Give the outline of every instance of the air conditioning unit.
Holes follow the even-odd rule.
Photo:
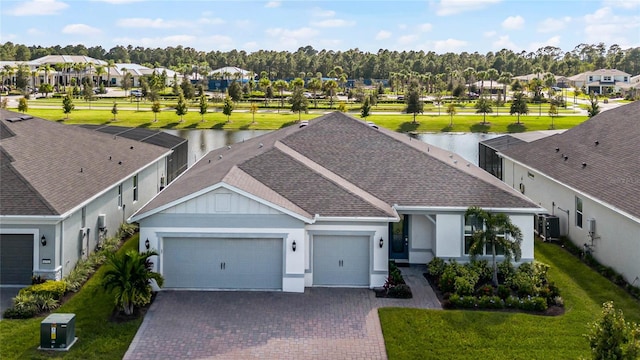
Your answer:
[[[558,239],[560,236],[560,232],[559,217],[554,215],[547,215],[545,219],[544,233],[542,237],[547,241],[554,239]]]
[[[87,259],[89,252],[89,238],[90,228],[84,227],[80,229],[79,234],[80,256],[83,259]]]
[[[588,218],[586,223],[589,234],[595,234],[596,232],[596,220],[593,218]]]
[[[551,215],[550,214],[543,214],[536,214],[535,219],[535,224],[534,230],[537,235],[542,236],[544,235],[544,231],[546,224],[546,217]]]

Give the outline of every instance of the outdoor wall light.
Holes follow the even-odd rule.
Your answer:
[[[47,243],[45,235],[42,235],[41,239],[40,239],[42,246],[46,246]]]
[[[296,241],[294,240],[293,239],[292,246],[292,251],[295,252],[297,247]]]
[[[382,248],[384,243],[384,241],[382,237],[381,237],[379,241],[379,247]]]
[[[150,243],[148,238],[147,238],[144,243],[146,249],[149,250],[150,248]]]

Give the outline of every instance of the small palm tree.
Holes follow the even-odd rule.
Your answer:
[[[134,311],[135,307],[145,306],[151,302],[152,290],[149,280],[153,279],[157,282],[158,286],[162,286],[163,280],[161,275],[151,271],[152,264],[148,259],[152,256],[159,255],[154,251],[148,251],[144,253],[140,253],[135,250],[130,250],[124,253],[110,253],[107,257],[107,263],[108,268],[104,276],[102,284],[105,289],[114,294],[116,306],[126,315],[132,315]]]
[[[484,210],[478,207],[469,207],[465,214],[465,219],[471,223],[472,231],[472,243],[470,247],[469,252],[472,257],[483,254],[486,246],[490,246],[491,250],[493,271],[492,281],[494,286],[498,286],[496,251],[500,248],[504,250],[505,257],[507,260],[513,257],[515,261],[519,261],[521,256],[521,250],[520,245],[522,241],[522,234],[520,229],[512,223],[509,217],[503,213],[492,213]]]

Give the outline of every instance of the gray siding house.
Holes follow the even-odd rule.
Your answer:
[[[22,114],[0,110],[0,285],[22,286],[30,284],[32,275],[39,275],[57,280],[69,273],[79,259],[85,257],[98,246],[105,237],[114,235],[119,226],[132,214],[159,192],[167,171],[166,159],[173,151],[169,148],[127,138],[45,120]]]
[[[491,211],[507,213],[523,232],[522,261],[533,260],[533,230],[534,214],[544,210],[502,182],[458,156],[399,133],[384,129],[339,112],[335,112],[208,153],[129,219],[140,224],[141,250],[156,249],[159,254],[153,265],[165,278],[165,289],[252,289],[303,292],[305,287],[318,286],[375,287],[383,285],[388,273],[388,261],[426,263],[435,256],[462,261],[468,261],[469,226],[465,224],[464,213],[469,206],[479,206]]]

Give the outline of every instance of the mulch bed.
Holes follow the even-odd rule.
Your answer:
[[[153,303],[157,294],[155,291],[152,295],[151,302],[147,306],[140,308],[136,307],[133,314],[129,315],[124,314],[120,309],[114,308],[109,318],[109,322],[118,323],[123,323],[141,318],[144,318],[148,310]]]
[[[523,313],[546,316],[557,316],[565,314],[565,308],[562,306],[553,305],[548,307],[545,311],[541,312],[531,311],[526,311],[519,309],[503,308],[505,309],[485,309],[477,308],[479,309],[463,308],[449,308],[453,310],[486,311],[500,312]],[[423,273],[423,276],[427,279],[429,284],[433,290],[441,304],[446,304],[447,300],[444,295],[440,289],[433,285],[436,281],[426,273]],[[443,309],[448,309],[447,307],[443,306]]]

